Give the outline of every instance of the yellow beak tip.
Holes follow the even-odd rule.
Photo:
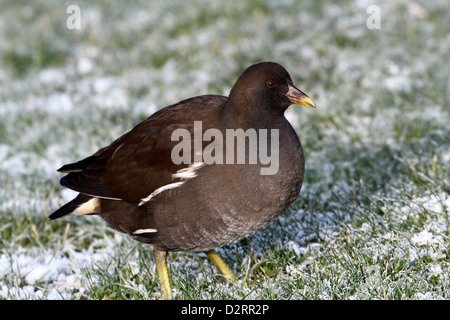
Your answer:
[[[309,107],[316,108],[316,106],[312,99],[292,84],[288,84],[289,89],[286,95],[290,100],[293,104],[301,105],[304,106]]]
[[[299,99],[294,100],[293,103],[304,106],[309,107],[316,108],[317,106],[315,104],[312,99],[307,96],[304,96]]]

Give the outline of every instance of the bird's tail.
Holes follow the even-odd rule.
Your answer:
[[[78,196],[54,212],[49,216],[50,220],[54,220],[67,215],[81,215],[94,214],[100,212],[100,199],[80,193]]]

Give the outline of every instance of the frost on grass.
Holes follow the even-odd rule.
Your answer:
[[[307,172],[300,197],[285,214],[248,240],[218,250],[241,278],[237,285],[221,284],[202,255],[174,254],[169,258],[178,298],[317,299],[450,299],[449,260],[449,191],[450,149],[448,75],[447,63],[450,41],[445,21],[449,21],[447,0],[404,2],[374,2],[381,8],[381,29],[366,29],[367,7],[375,3],[363,0],[345,4],[322,3],[315,1],[243,2],[210,2],[201,0],[187,4],[183,1],[136,2],[111,6],[81,1],[82,29],[74,32],[65,28],[66,8],[43,1],[33,1],[25,5],[7,1],[0,4],[0,222],[0,299],[159,298],[151,254],[142,258],[141,250],[148,250],[108,231],[102,221],[87,217],[49,223],[46,216],[73,197],[74,193],[60,188],[56,169],[63,165],[86,157],[112,141],[159,108],[189,97],[207,93],[227,95],[236,77],[247,65],[264,60],[275,60],[286,66],[297,86],[311,96],[318,106],[315,110],[291,107],[285,115],[298,132],[305,150]]]
[[[0,298],[9,299],[62,299],[81,298],[88,286],[87,286],[82,269],[94,262],[99,263],[111,254],[111,248],[105,251],[97,250],[95,252],[86,251],[78,252],[66,249],[63,256],[55,256],[55,253],[48,250],[33,249],[33,250],[20,248],[12,254],[2,254],[0,257],[0,271],[3,281],[0,291]]]

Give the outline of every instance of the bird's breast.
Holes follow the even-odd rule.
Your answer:
[[[154,218],[161,242],[160,246],[170,250],[206,250],[239,240],[250,235],[279,215],[293,202],[298,195],[303,181],[304,165],[303,153],[297,137],[287,135],[283,131],[281,136],[277,137],[271,136],[268,149],[258,156],[256,163],[245,162],[241,163],[231,162],[194,164],[190,166],[191,170],[180,172],[177,176],[180,180],[165,188],[160,192],[156,192],[149,202],[149,210]],[[248,153],[252,147],[248,146],[244,148]],[[235,147],[234,152],[240,151]],[[246,159],[250,159],[247,152]]]

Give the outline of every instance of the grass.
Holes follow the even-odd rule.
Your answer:
[[[57,184],[60,176],[55,170],[62,165],[88,156],[163,106],[200,94],[228,94],[232,84],[245,67],[262,60],[278,61],[289,70],[297,86],[310,95],[319,107],[314,110],[291,107],[287,114],[299,135],[305,151],[307,171],[304,185],[297,201],[283,215],[251,237],[217,250],[239,277],[237,283],[225,283],[204,254],[189,252],[169,254],[169,268],[176,299],[450,299],[450,275],[449,189],[450,153],[448,54],[450,47],[447,2],[380,3],[381,29],[366,29],[366,5],[361,1],[327,5],[317,1],[241,2],[172,1],[144,2],[78,1],[82,17],[82,30],[69,30],[65,27],[67,2],[42,0],[30,3],[1,2],[0,36],[0,299],[161,299],[152,249],[111,230],[97,217],[71,217],[50,222],[47,215],[74,196]]]

